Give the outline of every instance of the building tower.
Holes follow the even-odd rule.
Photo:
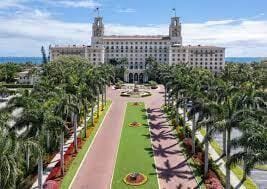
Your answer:
[[[92,45],[101,44],[102,44],[102,38],[104,35],[104,29],[103,18],[98,16],[99,17],[95,17],[94,22],[92,28]]]
[[[171,40],[171,44],[174,45],[182,45],[181,28],[181,24],[179,20],[179,17],[175,17],[177,16],[171,18],[171,23],[169,27],[169,36]]]

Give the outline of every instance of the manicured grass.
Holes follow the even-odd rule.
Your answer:
[[[158,184],[156,172],[153,166],[154,162],[154,158],[151,155],[151,144],[148,125],[147,122],[147,117],[145,107],[143,103],[138,106],[133,106],[133,103],[128,103],[124,119],[124,123],[119,146],[112,184],[112,189],[130,189],[134,188],[145,189],[158,189]],[[148,181],[144,185],[136,187],[130,186],[124,183],[123,179],[129,172],[140,172],[144,174],[148,177]],[[139,127],[130,127],[129,124],[135,121],[143,125]]]
[[[256,165],[255,168],[256,169],[267,171],[267,164],[263,164],[265,165]]]
[[[233,172],[238,178],[238,179],[242,180],[243,174],[243,170],[238,166],[234,166],[236,167],[232,167],[231,169]],[[217,141],[213,140],[211,140],[210,143],[214,150],[220,155],[222,154],[222,149],[220,145]],[[252,189],[257,188],[257,187],[253,180],[249,177],[248,176],[245,182],[244,181],[244,186],[247,188]],[[204,129],[200,129],[200,132],[204,137],[206,133]]]
[[[76,173],[87,151],[92,142],[93,139],[106,114],[111,104],[111,101],[107,101],[107,105],[103,112],[102,111],[100,115],[98,121],[95,125],[93,130],[91,134],[87,139],[81,150],[80,150],[75,158],[72,162],[70,166],[61,183],[60,188],[63,189],[68,189],[72,181],[72,180]]]

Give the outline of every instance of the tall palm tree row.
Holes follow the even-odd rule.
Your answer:
[[[196,153],[195,146],[195,138],[196,130],[203,126],[206,130],[204,138],[205,158],[204,175],[207,175],[208,167],[208,141],[213,138],[215,133],[220,133],[223,137],[222,154],[226,159],[226,189],[230,189],[230,168],[238,162],[243,163],[244,167],[244,180],[252,168],[257,164],[266,164],[267,160],[267,151],[266,140],[267,132],[266,121],[267,101],[266,83],[267,67],[263,64],[228,64],[221,73],[214,74],[207,70],[199,68],[193,68],[186,65],[164,66],[159,67],[160,79],[165,88],[165,106],[175,112],[174,119],[177,124],[179,116],[179,109],[183,109],[183,127],[187,118],[192,120],[192,130],[191,134],[192,140],[192,153]],[[232,136],[233,129],[239,130],[242,135],[238,138]],[[238,148],[239,152],[233,153],[232,148]]]
[[[61,173],[64,174],[64,163],[63,148],[65,137],[74,131],[74,151],[78,152],[77,141],[77,135],[76,133],[78,124],[82,122],[84,129],[84,137],[86,137],[86,129],[91,125],[87,123],[88,114],[91,107],[92,113],[91,120],[93,124],[94,107],[97,107],[97,115],[99,115],[100,107],[100,95],[101,97],[101,109],[105,109],[106,95],[106,86],[113,82],[114,68],[110,65],[102,65],[96,66],[91,64],[85,59],[75,56],[63,56],[55,60],[43,65],[43,73],[39,81],[31,91],[25,91],[10,100],[6,108],[0,110],[0,188],[14,188],[14,186],[19,186],[19,188],[26,188],[25,181],[28,176],[36,171],[37,166],[40,177],[39,182],[42,179],[41,174],[43,170],[43,166],[46,156],[60,150],[61,158]],[[10,119],[14,119],[14,124],[10,124]]]

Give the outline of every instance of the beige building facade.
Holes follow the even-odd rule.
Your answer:
[[[217,73],[224,69],[225,63],[225,48],[212,46],[182,46],[181,25],[179,17],[173,17],[170,22],[168,35],[158,35],[150,36],[136,35],[132,36],[104,35],[105,27],[104,29],[103,17],[95,17],[92,29],[91,46],[78,46],[74,45],[70,46],[57,46],[50,47],[50,59],[53,60],[59,56],[64,55],[78,55],[86,58],[93,64],[97,65],[107,63],[111,60],[117,60],[126,59],[127,61],[126,69],[124,77],[124,80],[131,83],[136,82],[140,82],[140,83],[148,81],[145,70],[148,69],[146,65],[146,61],[148,58],[152,58],[159,63],[172,65],[186,63],[188,66],[205,68]]]

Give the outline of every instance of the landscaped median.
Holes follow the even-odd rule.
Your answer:
[[[107,105],[105,109],[102,111],[100,111],[100,115],[98,119],[95,119],[95,123],[94,127],[89,127],[88,130],[87,136],[89,136],[86,140],[82,147],[76,156],[71,163],[66,173],[65,174],[63,179],[60,185],[60,188],[64,189],[68,189],[82,161],[96,134],[99,128],[99,127],[103,121],[104,118],[111,105],[111,101],[107,101]]]
[[[154,162],[154,158],[146,151],[147,148],[151,148],[151,141],[147,136],[150,134],[147,119],[146,111],[144,103],[128,103],[127,106],[124,121],[117,158],[112,183],[112,189],[129,188],[136,188],[130,185],[132,181],[134,185],[140,180],[141,185],[137,187],[141,189],[146,189],[150,188],[157,189],[158,187],[157,175],[155,170],[153,166]]]

